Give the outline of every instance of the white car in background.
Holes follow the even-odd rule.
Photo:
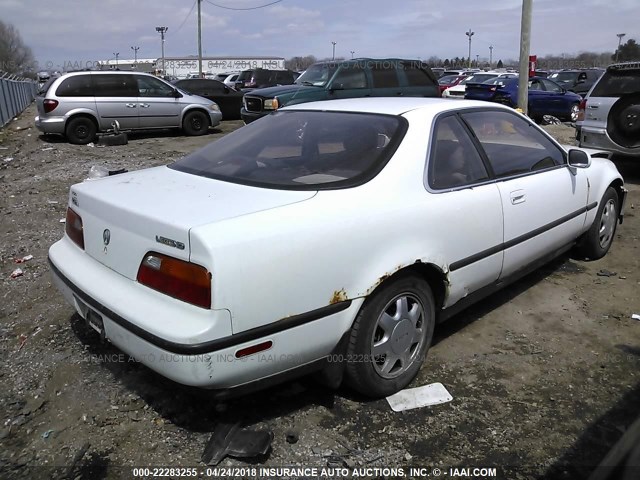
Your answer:
[[[240,72],[234,72],[226,76],[224,80],[221,80],[224,84],[231,88],[235,88],[235,84]]]
[[[466,83],[482,83],[486,81],[498,78],[513,78],[518,76],[518,74],[510,73],[477,72],[466,78],[456,85],[448,88],[442,92],[442,98],[453,99],[464,99],[466,88]]]
[[[507,107],[480,101],[453,102],[438,98],[387,98],[375,97],[308,103],[287,107],[239,129],[172,164],[81,183],[71,186],[64,237],[49,248],[49,259],[55,283],[75,310],[104,338],[160,374],[184,384],[239,392],[318,369],[334,387],[344,379],[353,389],[376,398],[389,395],[411,383],[423,364],[437,323],[576,245],[580,254],[595,260],[610,250],[625,198],[622,176],[608,159],[592,158],[590,150],[562,146],[528,118]]]

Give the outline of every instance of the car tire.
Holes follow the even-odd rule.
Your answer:
[[[435,322],[435,304],[429,284],[424,280],[414,275],[403,275],[382,286],[367,299],[357,316],[352,327],[347,348],[346,365],[346,381],[351,388],[364,395],[377,398],[390,395],[402,389],[412,381],[419,371],[431,343]]]
[[[193,136],[198,136],[206,134],[209,128],[209,120],[203,112],[199,111],[193,111],[186,114],[183,120],[183,130],[186,135]]]
[[[578,120],[579,110],[579,103],[575,103],[570,106],[570,112],[568,118],[570,122],[574,123]]]
[[[85,145],[94,141],[97,133],[97,127],[93,120],[87,117],[73,117],[67,124],[65,130],[65,135],[71,144]]]
[[[610,248],[614,238],[617,225],[620,206],[618,194],[613,187],[609,187],[605,192],[599,205],[595,219],[589,230],[583,235],[578,244],[577,249],[579,256],[592,260],[596,260],[601,258],[607,253]]]
[[[607,120],[607,131],[612,140],[618,144],[626,148],[634,148],[640,146],[640,93],[623,96],[614,103],[610,110]]]

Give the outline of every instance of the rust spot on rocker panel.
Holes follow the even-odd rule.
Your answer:
[[[345,291],[343,287],[342,289],[334,291],[329,303],[334,304],[346,301],[349,300]]]

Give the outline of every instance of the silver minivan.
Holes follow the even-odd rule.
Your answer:
[[[73,144],[88,144],[95,139],[97,132],[103,132],[113,128],[114,121],[118,122],[120,130],[128,130],[180,127],[188,135],[204,135],[210,127],[220,124],[222,115],[217,104],[205,98],[189,94],[150,74],[131,72],[109,71],[85,71],[66,74],[52,82],[46,92],[37,98],[38,115],[35,119],[35,126],[45,134],[62,134]]]

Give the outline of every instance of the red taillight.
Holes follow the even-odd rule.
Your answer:
[[[84,245],[83,226],[81,217],[73,210],[69,207],[67,210],[65,225],[65,230],[70,239],[80,247],[84,250]]]
[[[149,252],[144,258],[138,270],[137,279],[139,283],[183,301],[205,308],[211,308],[211,275],[204,267],[165,255],[153,252]]]
[[[57,107],[59,103],[57,100],[45,99],[43,102],[44,109],[45,113],[49,113],[52,111]]]
[[[585,120],[585,116],[587,100],[585,99],[584,99],[580,102],[579,107],[579,111],[577,119],[577,121],[583,121]]]

